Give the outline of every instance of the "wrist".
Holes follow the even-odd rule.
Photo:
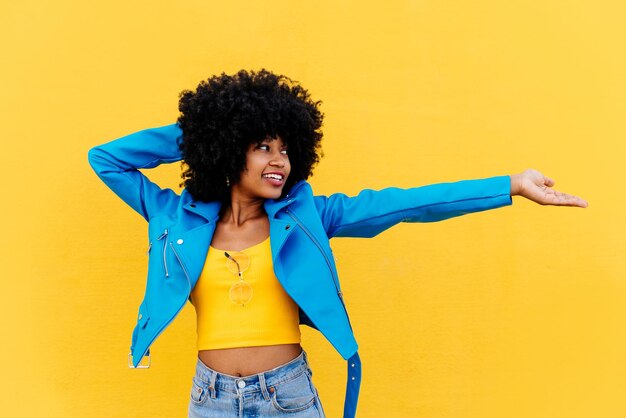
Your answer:
[[[520,194],[521,184],[521,175],[519,174],[513,174],[515,175],[510,175],[511,186],[510,190],[510,194],[511,196],[518,195]]]

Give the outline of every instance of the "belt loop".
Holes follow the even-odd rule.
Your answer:
[[[211,371],[211,375],[209,385],[209,389],[212,400],[216,398],[216,390],[215,386],[216,382],[217,372],[213,371]]]
[[[307,355],[303,348],[302,353],[304,362],[307,370],[309,374],[309,376],[313,376],[311,375],[313,374],[309,364]]]
[[[268,401],[270,400],[270,396],[269,393],[267,389],[264,373],[259,373],[258,375],[261,391],[265,400]]]

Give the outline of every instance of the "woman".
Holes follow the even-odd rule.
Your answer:
[[[361,372],[357,347],[344,304],[329,239],[338,236],[371,237],[400,222],[431,222],[511,204],[513,195],[520,195],[543,205],[587,206],[583,199],[550,189],[555,182],[532,169],[519,174],[402,189],[364,190],[353,198],[339,193],[328,196],[315,196],[306,180],[320,157],[322,114],[306,90],[288,78],[265,70],[210,77],[194,90],[181,92],[178,123],[141,131],[90,149],[89,161],[96,173],[113,191],[149,222],[148,275],[145,295],[139,308],[137,324],[133,332],[129,356],[129,367],[140,367],[144,356],[150,361],[150,346],[189,300],[195,306],[198,320],[198,356],[189,405],[189,417],[279,416],[287,413],[293,417],[321,417],[325,416],[300,339],[299,323],[318,329],[348,362],[348,378],[344,417],[355,415]],[[187,166],[182,176],[185,187],[180,195],[151,182],[138,169],[184,160]]]

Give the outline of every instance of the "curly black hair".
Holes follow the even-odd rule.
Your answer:
[[[323,155],[321,148],[323,114],[318,108],[322,101],[312,101],[307,90],[291,79],[283,75],[277,75],[263,68],[259,72],[241,70],[234,75],[220,74],[200,82],[195,92],[184,89],[180,94],[178,124],[184,133],[178,145],[183,157],[183,162],[189,167],[180,175],[184,180],[179,186],[184,185],[195,200],[208,202],[217,200],[229,204],[230,193],[226,183],[227,176],[231,184],[238,182],[246,164],[246,151],[252,143],[261,143],[264,139],[280,137],[288,146],[291,171],[283,189],[283,196],[297,182],[310,176],[314,167]]]

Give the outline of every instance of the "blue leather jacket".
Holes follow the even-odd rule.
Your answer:
[[[512,204],[509,175],[490,178],[444,183],[406,189],[386,188],[378,191],[364,190],[352,197],[339,193],[328,196],[316,196],[306,181],[297,182],[283,199],[265,201],[264,206],[269,218],[271,249],[275,274],[285,290],[300,308],[300,323],[318,329],[348,363],[348,378],[344,417],[354,417],[356,409],[361,375],[361,365],[357,351],[358,347],[348,317],[329,240],[334,237],[372,237],[400,222],[431,222]],[[195,201],[185,188],[180,195],[169,189],[162,189],[140,172],[138,168],[153,168],[162,163],[176,162],[182,160],[177,141],[183,134],[177,123],[165,126],[143,130],[92,148],[88,155],[90,165],[105,184],[149,223],[149,258],[146,291],[138,310],[137,323],[133,331],[129,356],[129,366],[138,367],[144,356],[150,356],[150,346],[183,308],[201,273],[217,222],[221,203]]]

